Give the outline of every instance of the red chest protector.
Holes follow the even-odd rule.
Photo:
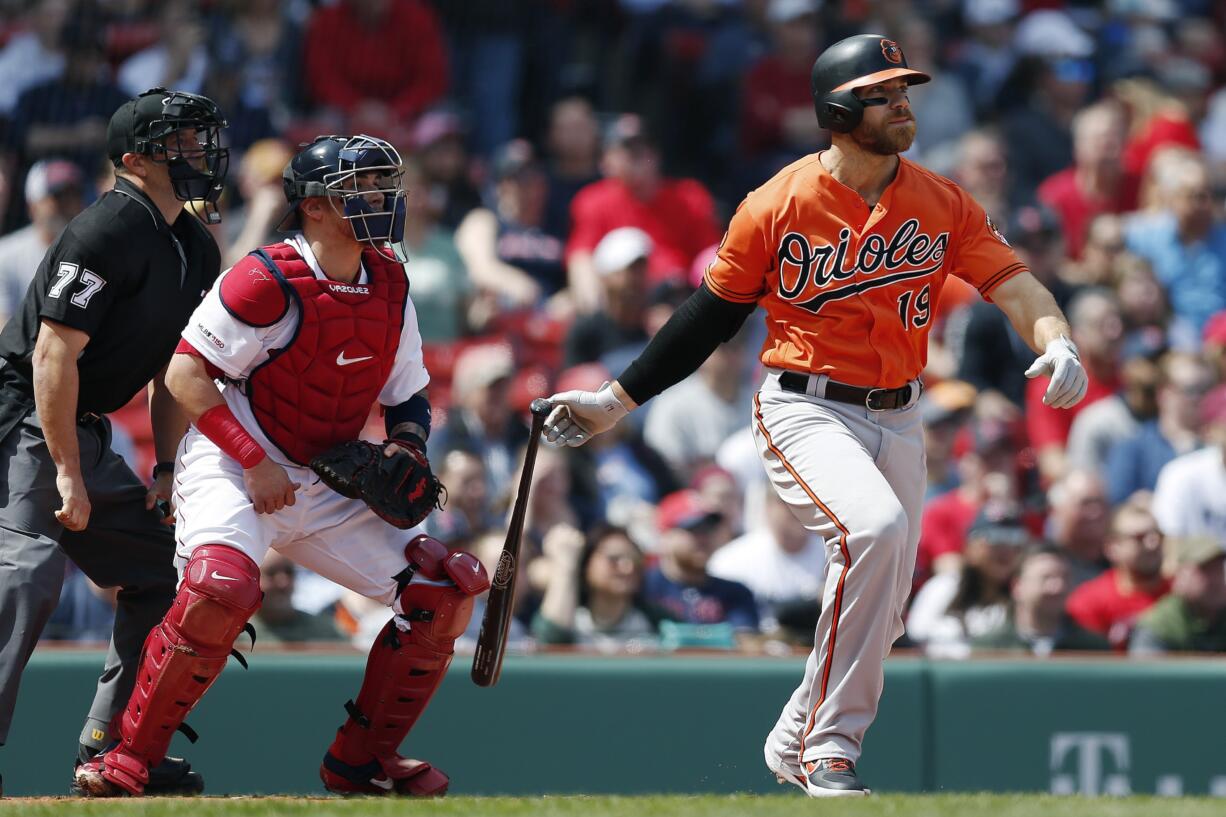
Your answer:
[[[247,395],[257,421],[268,438],[292,461],[303,464],[339,442],[357,439],[394,365],[407,303],[408,283],[403,266],[370,249],[363,253],[362,261],[370,283],[352,284],[318,279],[292,245],[282,243],[256,250],[226,276],[242,271],[248,276],[270,274],[284,293],[284,305],[279,314],[259,313],[240,304],[230,305],[223,287],[223,300],[231,312],[249,324],[266,326],[278,322],[291,301],[299,307],[300,320],[291,341],[253,371],[247,381]]]

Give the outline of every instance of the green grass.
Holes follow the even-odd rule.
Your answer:
[[[0,814],[19,814],[23,817],[58,817],[62,815],[90,815],[122,817],[234,816],[307,815],[311,817],[436,817],[715,817],[808,817],[830,815],[841,817],[1128,817],[1219,817],[1226,813],[1226,801],[1220,799],[1139,797],[1087,799],[1041,795],[881,795],[862,800],[811,801],[797,792],[791,795],[493,798],[458,797],[435,801],[411,801],[387,798],[203,798],[90,801],[61,798],[10,799],[0,801]]]

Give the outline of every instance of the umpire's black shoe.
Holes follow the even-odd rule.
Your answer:
[[[202,794],[204,790],[204,781],[201,774],[192,770],[190,763],[183,759],[168,756],[158,765],[149,769],[149,780],[144,789],[145,796],[189,796]],[[74,765],[74,778],[70,788],[70,793],[75,796],[87,796],[76,778],[76,771],[84,762],[99,754],[97,750],[81,745],[78,757]]]
[[[852,761],[842,758],[823,758],[813,762],[806,762],[804,766],[807,777],[806,793],[812,797],[843,797],[868,795],[870,791],[859,779]]]

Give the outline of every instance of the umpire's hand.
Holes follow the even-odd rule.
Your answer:
[[[91,506],[83,478],[79,472],[74,474],[68,473],[57,473],[56,485],[63,504],[55,513],[56,519],[67,529],[73,531],[82,531],[87,527],[91,510]]]
[[[610,384],[606,382],[597,392],[569,391],[556,394],[548,398],[553,409],[546,420],[544,428],[545,437],[548,442],[574,447],[580,446],[593,436],[611,429],[617,422],[628,414],[629,410],[614,392]]]

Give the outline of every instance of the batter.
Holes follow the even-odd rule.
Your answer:
[[[826,539],[828,566],[815,642],[802,680],[765,741],[765,763],[780,778],[817,797],[869,794],[856,772],[863,736],[876,714],[883,683],[883,660],[903,630],[902,612],[911,585],[925,486],[923,431],[917,410],[932,313],[948,275],[961,277],[1002,310],[1039,357],[1025,374],[1051,376],[1043,402],[1066,409],[1083,398],[1087,382],[1065,318],[1050,294],[1022,264],[981,207],[954,183],[899,157],[914,140],[916,125],[907,96],[909,85],[929,81],[929,76],[909,67],[898,44],[879,35],[858,35],[836,43],[820,55],[813,68],[811,87],[819,123],[833,132],[832,148],[793,163],[744,199],[701,286],[618,379],[596,391],[554,394],[547,440],[578,446],[695,370],[719,343],[731,337],[757,305],[764,309],[768,335],[760,356],[768,372],[754,401],[752,425],[762,462],[777,493],[802,523]]]

